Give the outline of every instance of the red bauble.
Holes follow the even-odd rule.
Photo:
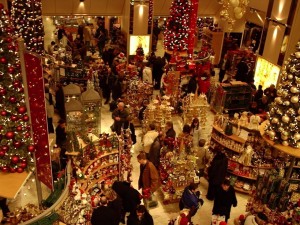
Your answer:
[[[4,151],[0,151],[0,157],[2,157],[6,154],[5,153]]]
[[[0,5],[0,10],[4,9],[4,6],[1,2]]]
[[[4,128],[2,127],[4,126],[0,125],[0,131]]]
[[[11,43],[13,39],[11,37],[7,37],[9,38],[6,38],[6,42]]]
[[[7,112],[3,110],[2,112],[1,110],[1,114],[2,116],[6,116],[7,114]]]
[[[24,90],[23,86],[22,88],[21,86],[18,90],[19,93],[22,93]]]
[[[24,168],[18,167],[17,170],[18,173],[20,173],[24,172]]]
[[[18,113],[23,114],[26,112],[26,107],[24,106],[20,106],[18,109]]]
[[[15,70],[14,67],[9,67],[8,70],[8,72],[12,74],[12,72],[13,74]]]
[[[15,155],[11,157],[11,162],[15,164],[17,164],[18,163],[20,159],[19,156]]]
[[[17,80],[13,82],[13,86],[16,88],[19,88],[20,84],[20,81]]]
[[[5,152],[6,152],[10,149],[9,148],[7,145],[3,145],[2,147],[1,145],[1,149]]]
[[[35,147],[33,145],[29,145],[27,148],[28,152],[34,152],[35,151]]]
[[[21,125],[20,125],[16,127],[17,132],[18,131],[22,131],[22,129],[23,129]]]
[[[0,60],[1,63],[6,64],[7,63],[7,59],[5,57],[1,57]]]
[[[5,167],[2,167],[2,172],[4,172],[4,173],[9,171],[9,168],[7,166],[3,166]]]
[[[25,132],[25,137],[28,138],[30,137],[30,133],[28,131],[26,134]]]
[[[11,44],[9,44],[7,48],[10,50],[14,50],[13,51],[15,50],[15,46]]]
[[[29,116],[25,115],[24,115],[22,119],[24,121],[29,121]]]
[[[11,103],[16,103],[17,102],[17,98],[15,96],[11,96],[10,95],[9,100]]]
[[[13,115],[10,117],[12,121],[17,121],[18,119],[19,118],[15,115]]]
[[[5,88],[0,88],[0,95],[6,95],[7,92]]]
[[[15,173],[16,171],[16,169],[12,167],[8,170],[12,173]]]
[[[20,69],[21,67],[22,66],[18,63],[19,64],[15,64],[15,68]]]
[[[9,139],[13,139],[14,137],[14,132],[10,131],[8,131],[5,135],[6,138]]]
[[[27,162],[23,162],[20,164],[20,168],[21,168],[25,169],[27,166]]]
[[[14,147],[19,148],[22,144],[22,142],[20,141],[15,141],[13,144]]]

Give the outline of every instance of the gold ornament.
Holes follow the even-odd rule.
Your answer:
[[[290,144],[286,141],[284,141],[283,140],[282,145],[287,146]]]
[[[285,101],[284,100],[283,105],[289,106],[290,104],[290,102],[289,101]]]
[[[296,58],[300,58],[300,52],[295,52],[295,56]]]
[[[291,92],[294,93],[294,94],[299,92],[298,88],[294,86],[293,85],[290,89]]]
[[[292,74],[288,74],[287,78],[288,76],[288,79],[292,80],[294,76]]]
[[[288,123],[290,119],[288,116],[284,115],[283,117],[282,115],[282,120],[284,123]]]
[[[273,131],[269,131],[268,133],[271,140],[273,140],[275,136],[275,132]]]
[[[277,124],[279,122],[278,118],[273,118],[271,122],[275,124]]]
[[[296,102],[297,104],[299,100],[298,96],[294,96],[291,98],[291,102],[295,104]]]
[[[282,100],[281,97],[276,97],[275,100],[276,103],[281,104],[282,104]]]
[[[300,140],[300,133],[295,133],[294,135],[294,139],[297,141]]]
[[[281,137],[282,140],[287,140],[288,138],[289,137],[282,134]]]

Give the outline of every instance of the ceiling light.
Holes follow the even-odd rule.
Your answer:
[[[79,0],[80,2],[84,2],[84,0]]]

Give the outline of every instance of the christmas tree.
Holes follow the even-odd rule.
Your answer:
[[[23,172],[24,170],[32,165],[33,161],[31,152],[35,149],[32,143],[30,131],[29,120],[25,103],[25,98],[21,72],[21,66],[19,58],[17,46],[14,35],[14,29],[8,15],[7,11],[3,9],[3,4],[0,4],[0,171],[5,172]]]
[[[12,3],[12,12],[11,10],[12,18],[16,30],[16,34],[20,35],[24,40],[27,50],[37,53],[44,56],[44,30],[42,20],[42,5],[41,0],[13,0]]]
[[[164,33],[164,43],[165,49],[173,51],[186,51],[188,48],[189,18],[190,8],[190,4],[188,0],[174,0],[172,3],[170,10],[170,16],[168,20],[167,19],[166,29]]]
[[[276,142],[285,146],[290,146],[296,148],[300,148],[300,113],[299,104],[300,82],[300,42],[298,42],[296,48],[296,52],[290,55],[290,57],[285,64],[281,73],[281,81],[277,92],[277,96],[274,101],[274,102],[270,104],[269,119],[270,123],[267,128],[266,132],[270,139]]]

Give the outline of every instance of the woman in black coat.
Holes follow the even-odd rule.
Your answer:
[[[208,169],[208,184],[209,182],[208,189],[207,196],[206,196],[208,200],[214,200],[215,189],[222,184],[225,179],[227,171],[228,165],[228,159],[225,154],[219,148],[216,152],[216,154],[211,162],[210,166]]]
[[[237,206],[237,201],[234,188],[230,185],[230,181],[228,180],[224,180],[222,184],[218,187],[216,188],[215,195],[213,210],[213,214],[216,215],[226,216],[225,217],[225,221],[227,222],[230,217],[231,206],[235,207]]]

